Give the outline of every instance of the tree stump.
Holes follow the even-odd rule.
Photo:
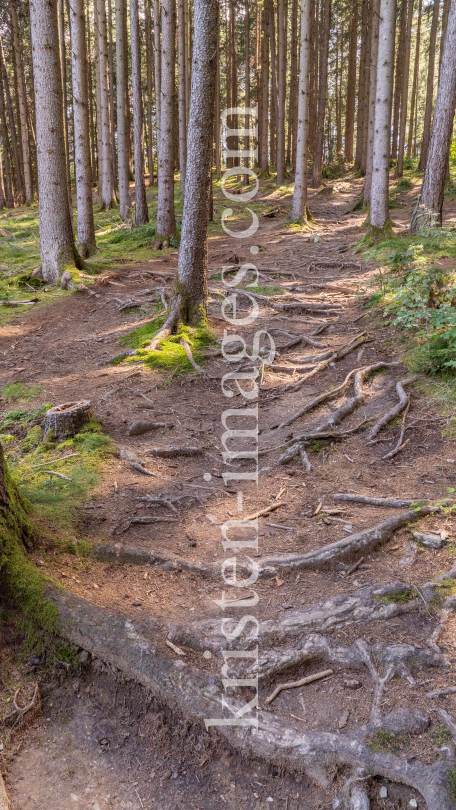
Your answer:
[[[92,416],[91,402],[86,400],[82,400],[77,402],[67,403],[55,406],[47,411],[45,416],[44,433],[45,440],[51,430],[59,443],[60,442],[75,435],[88,422]]]

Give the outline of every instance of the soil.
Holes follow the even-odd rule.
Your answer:
[[[256,329],[273,330],[278,348],[291,340],[284,333],[310,336],[323,323],[326,328],[314,337],[324,348],[301,345],[283,352],[274,364],[292,366],[297,359],[336,349],[364,330],[366,342],[292,392],[286,388],[299,377],[265,368],[259,402],[260,448],[279,447],[260,458],[260,466],[271,468],[260,476],[259,485],[223,486],[222,473],[229,469],[250,469],[244,461],[225,466],[221,459],[222,412],[239,406],[240,399],[226,400],[220,380],[229,368],[220,353],[205,362],[206,375],[188,374],[179,378],[138,364],[104,365],[105,361],[119,353],[119,338],[144,322],[133,312],[119,311],[124,302],[148,296],[145,291],[172,284],[178,253],[169,251],[159,262],[121,266],[91,288],[95,296],[78,292],[21,315],[0,331],[5,365],[0,365],[0,383],[41,384],[44,389],[34,402],[62,403],[86,399],[120,452],[78,516],[78,532],[95,544],[114,543],[196,563],[223,564],[220,525],[237,517],[241,489],[245,516],[278,502],[282,505],[259,519],[259,557],[314,549],[376,524],[399,510],[336,502],[331,495],[340,492],[413,500],[444,498],[456,479],[456,439],[441,432],[446,420],[420,386],[409,386],[408,443],[391,461],[381,460],[398,442],[400,420],[383,430],[378,443],[369,446],[364,429],[338,440],[321,440],[307,448],[314,471],[306,472],[298,460],[275,467],[285,442],[320,424],[346,397],[346,393],[280,430],[271,429],[299,410],[306,401],[342,382],[350,370],[376,363],[400,363],[367,378],[367,400],[335,430],[346,431],[369,419],[369,425],[397,402],[395,383],[409,376],[395,329],[362,307],[378,272],[375,261],[363,261],[350,247],[362,234],[363,213],[347,213],[359,194],[361,182],[352,178],[333,184],[332,195],[310,192],[310,207],[316,218],[319,242],[309,242],[309,233],[286,229],[283,216],[261,218],[258,239],[239,240],[234,249],[240,261],[252,261],[249,247],[259,243],[263,249],[253,261],[260,266],[293,272],[260,283],[297,287],[296,298],[338,308],[333,315],[279,313],[280,296],[262,302],[255,326],[242,328],[242,335],[250,346]],[[308,778],[275,771],[261,762],[247,762],[226,748],[214,749],[133,683],[123,683],[98,660],[90,668],[77,665],[67,676],[37,665],[32,678],[40,682],[42,709],[23,737],[6,779],[14,809],[81,807],[103,810],[200,808],[325,810],[336,794],[310,783]],[[60,553],[44,546],[32,555],[45,573],[74,594],[135,620],[155,617],[162,627],[163,649],[169,626],[222,617],[214,600],[220,598],[224,583],[175,566],[108,562]],[[438,550],[418,549],[414,562],[406,565],[412,530],[405,526],[386,545],[369,554],[354,573],[347,577],[341,564],[324,571],[285,571],[257,582],[261,621],[284,619],[288,613],[373,584],[401,582],[415,590],[452,567],[455,530],[453,514],[438,513],[421,520],[413,530],[447,532],[450,545]],[[282,692],[272,705],[279,718],[298,717],[308,730],[339,731],[344,715],[343,733],[369,721],[374,689],[368,670],[352,672],[341,666],[329,680]],[[424,608],[389,620],[348,625],[327,635],[331,643],[349,646],[360,637],[373,643],[410,644],[423,649],[437,622],[437,608]],[[425,692],[454,683],[450,670],[440,668],[417,672],[415,685],[393,679],[382,703],[382,714],[400,707],[431,709]],[[432,713],[430,730],[401,741],[401,755],[435,761],[440,722]],[[405,807],[413,796],[424,809],[421,797],[410,789],[388,784],[388,799],[379,799],[379,783],[371,781],[372,808]],[[233,254],[233,240],[225,235],[209,240],[209,274],[215,275]],[[203,447],[202,456],[166,459],[147,456],[147,449],[171,445]],[[260,685],[260,706],[278,681],[303,677],[322,668],[317,660]],[[452,667],[456,662],[456,617],[449,617],[438,643]],[[187,649],[192,665],[220,677],[220,661]],[[137,420],[170,422],[166,429],[130,437],[127,428]],[[220,297],[211,292],[209,319],[220,340],[223,336]],[[142,475],[119,456],[126,446],[154,475]],[[172,500],[178,513],[138,500],[146,495]],[[406,229],[411,207],[394,210],[395,231]],[[139,526],[129,520],[149,516],[172,518],[176,521]],[[434,700],[435,706],[456,711],[455,696]],[[360,689],[350,690],[343,686],[347,677],[360,679]],[[456,216],[449,208],[443,214],[451,226]],[[274,205],[280,199],[275,192],[268,197]]]

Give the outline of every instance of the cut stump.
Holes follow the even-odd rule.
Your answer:
[[[44,435],[45,440],[52,431],[57,441],[60,442],[77,434],[84,425],[89,422],[92,415],[91,403],[87,400],[62,404],[55,406],[47,411],[45,416]]]

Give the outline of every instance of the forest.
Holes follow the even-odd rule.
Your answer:
[[[456,135],[456,0],[0,0],[0,810],[219,810],[456,810]]]

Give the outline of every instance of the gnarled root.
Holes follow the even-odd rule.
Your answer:
[[[399,415],[406,408],[409,403],[410,399],[409,395],[405,392],[404,387],[417,380],[421,376],[416,374],[415,376],[399,381],[396,385],[396,389],[399,399],[399,403],[383,415],[376,423],[369,432],[368,439],[372,441],[385,426]]]

